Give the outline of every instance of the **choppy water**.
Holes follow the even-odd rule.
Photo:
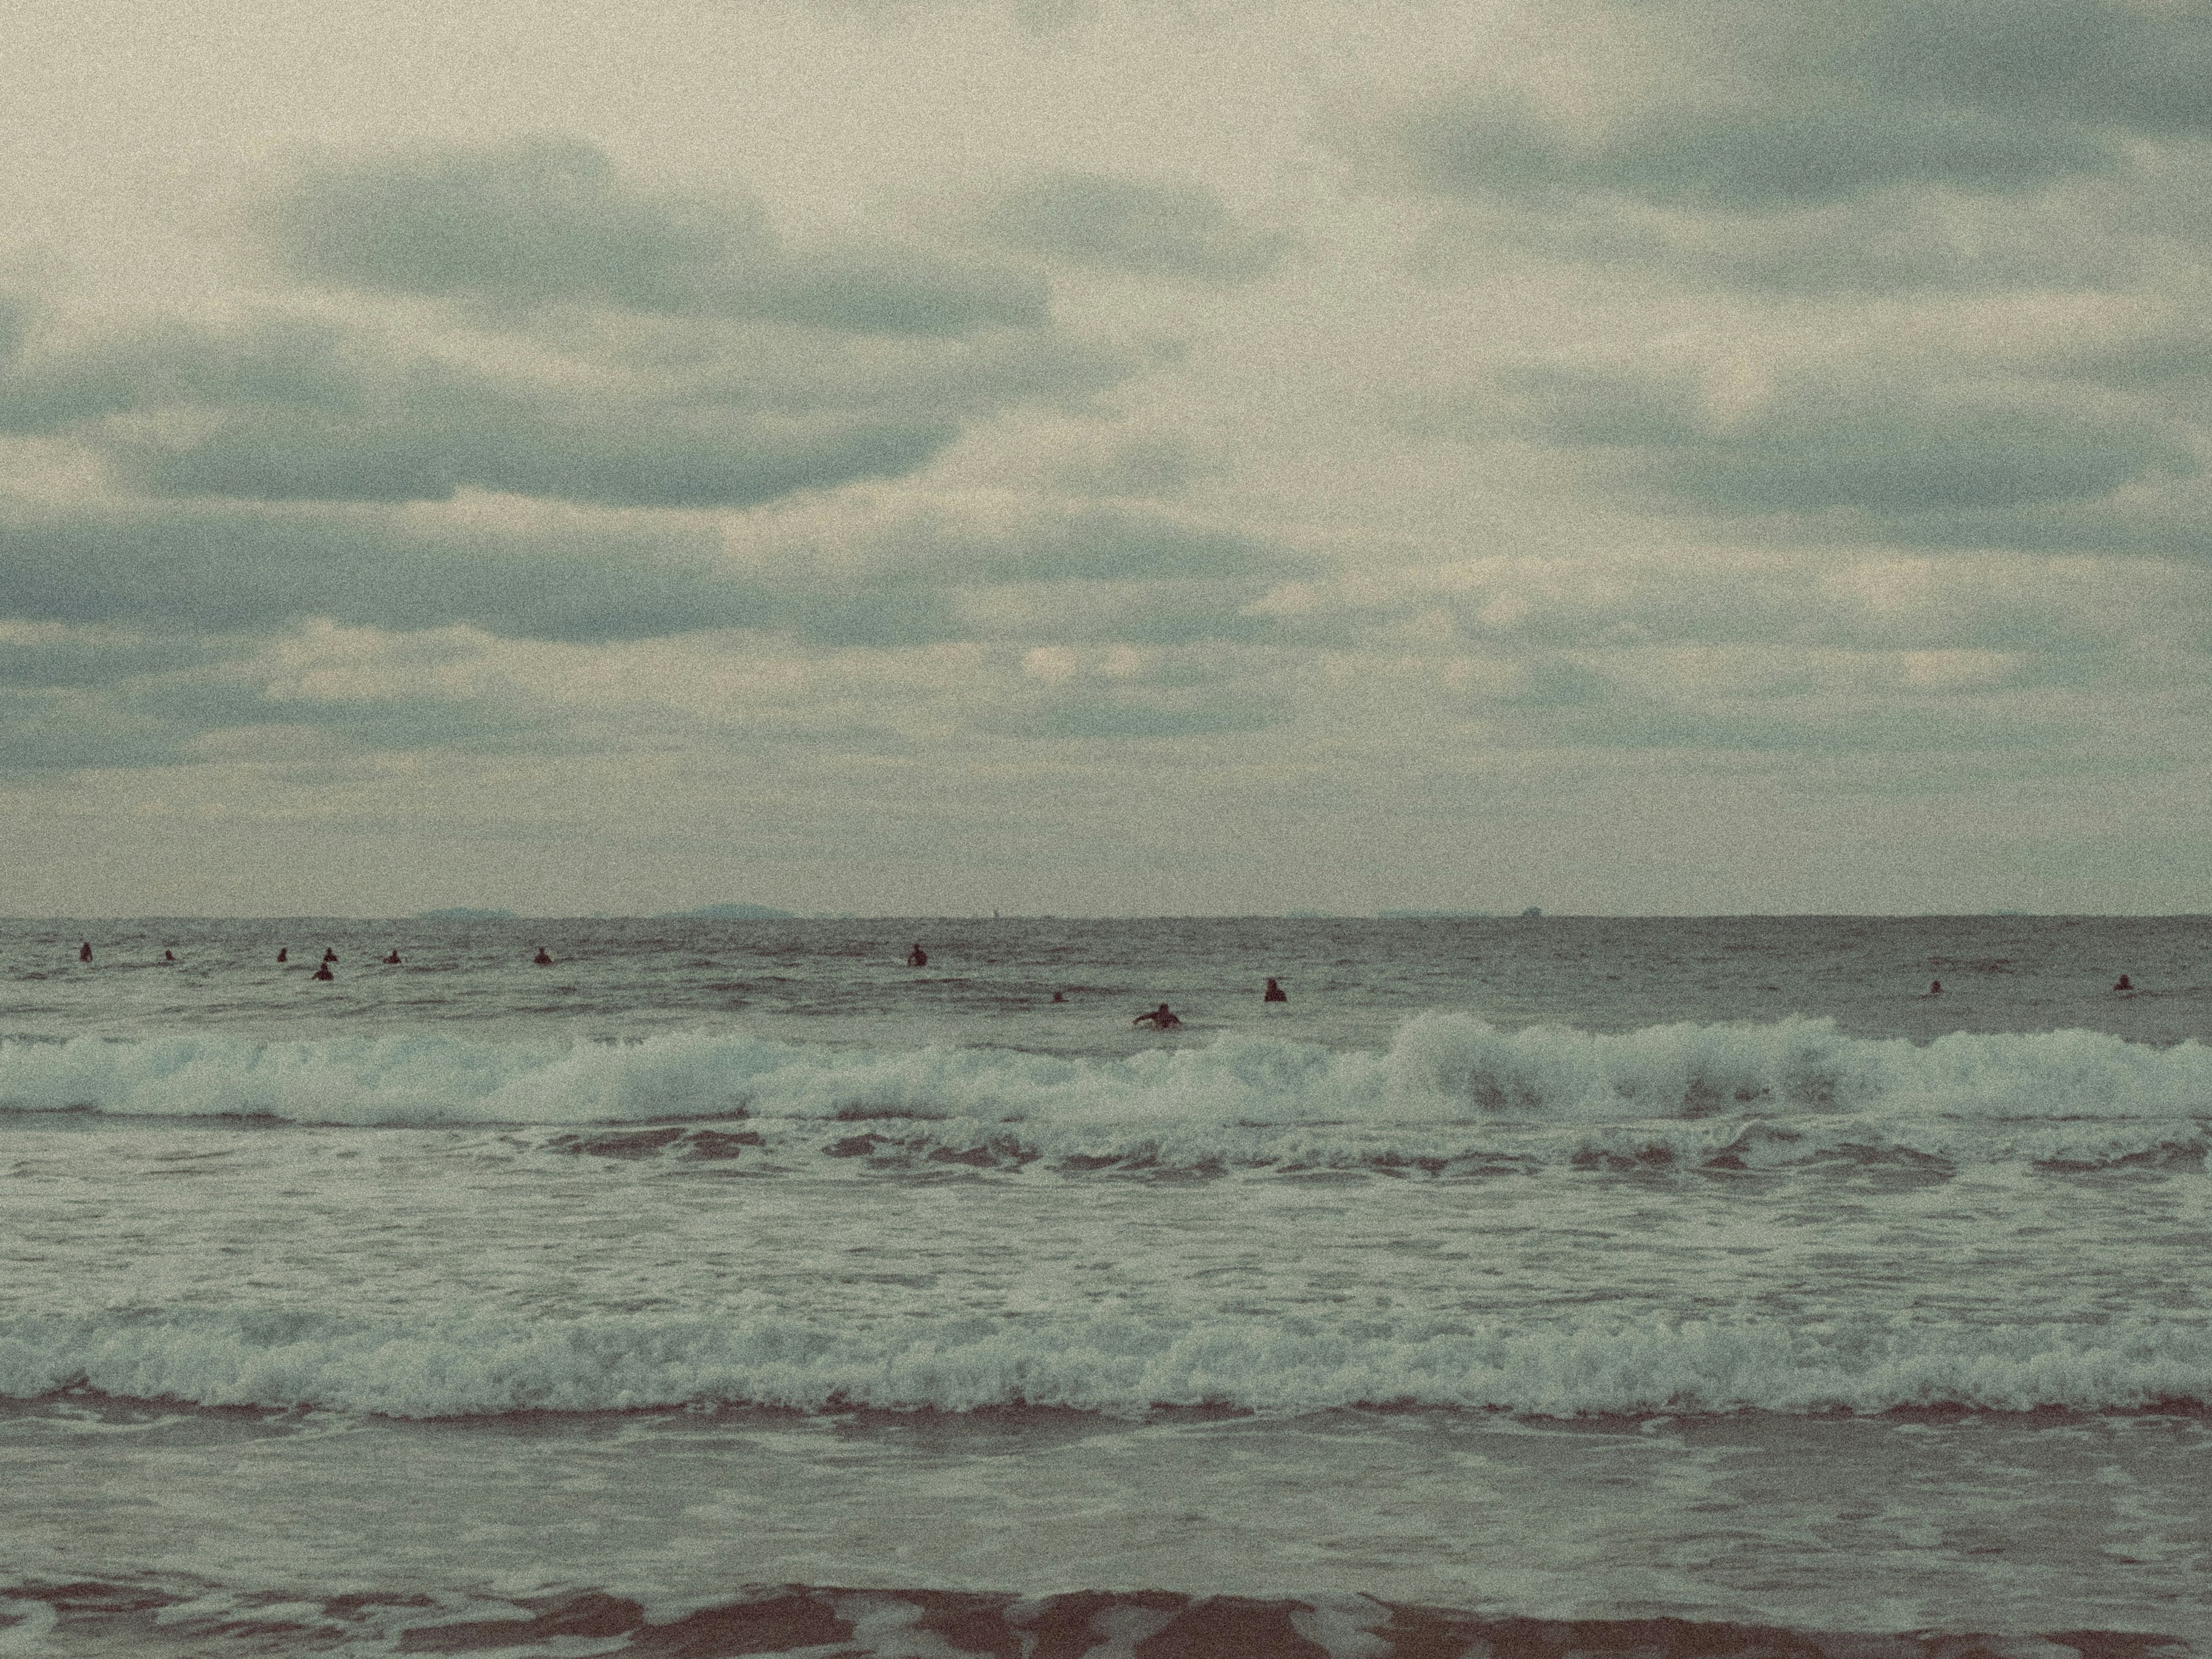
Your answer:
[[[1387,1654],[1802,1646],[1941,1658],[1942,1632],[2047,1638],[2103,1656],[2212,1636],[2212,922],[2004,919],[1657,921],[0,924],[0,1652]],[[1189,1023],[1164,1036],[1128,1022],[1164,997]]]

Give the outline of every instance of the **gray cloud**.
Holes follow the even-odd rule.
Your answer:
[[[1776,107],[1658,110],[1626,117],[1599,135],[1583,140],[1564,134],[1519,100],[1484,95],[1435,100],[1402,113],[1393,125],[1389,139],[1412,181],[1444,194],[1547,197],[1611,191],[1662,205],[1772,211],[1851,200],[1901,183],[1947,184],[1979,191],[2019,190],[2064,174],[2104,169],[2118,162],[2114,149],[2071,125],[1988,112],[1914,106],[1874,110],[1840,91],[1826,101]]]
[[[930,538],[915,547],[911,556],[983,581],[1133,580],[1149,578],[1180,580],[1279,575],[1301,568],[1302,562],[1249,533],[1130,506],[1077,506],[1062,512],[1036,515],[1010,533],[983,538],[957,522],[932,532],[918,525],[910,534]]]
[[[0,686],[0,773],[68,770],[88,767],[137,767],[169,763],[180,758],[191,731],[162,720],[94,688],[30,690]]]
[[[1354,578],[1335,586],[1295,583],[1260,607],[1279,617],[1277,640],[1346,652],[1472,654],[1493,668],[1503,657],[1512,672],[1484,672],[1466,682],[1474,700],[1604,701],[1614,682],[1664,685],[1670,668],[1697,680],[1793,691],[1903,684],[1917,674],[1934,684],[2043,684],[2075,681],[2116,664],[2156,682],[2202,678],[2211,641],[2201,619],[2212,592],[2212,567],[2154,558],[2058,559],[1991,553],[1906,554],[1892,550],[1851,558],[1741,549],[1727,553],[1668,549],[1632,557],[1481,560],[1407,574],[1392,584]],[[1592,678],[1601,653],[1608,672]]]
[[[557,753],[605,745],[569,712],[498,683],[459,693],[434,689],[387,690],[371,696],[313,695],[273,684],[269,666],[247,656],[176,672],[131,673],[128,659],[117,662],[104,683],[33,690],[0,688],[0,774],[155,767],[203,762],[218,750],[252,758],[295,761],[349,751],[443,750],[472,754]],[[393,666],[430,672],[447,664],[457,650],[450,640],[389,641],[386,653]],[[621,735],[626,748],[637,748],[646,734],[630,729]]]
[[[1278,270],[1288,247],[1288,237],[1241,227],[1211,187],[1140,181],[1090,173],[1062,172],[1034,178],[1004,191],[981,217],[984,234],[1007,248],[1139,276],[1206,283],[1231,284],[1255,280]]]
[[[402,501],[445,499],[461,488],[629,505],[744,506],[805,489],[908,473],[928,462],[970,421],[1032,398],[1079,397],[1127,374],[1128,364],[1039,330],[1000,330],[977,337],[894,342],[794,332],[788,326],[678,322],[613,337],[586,329],[548,362],[545,341],[496,372],[471,365],[460,341],[439,351],[365,327],[346,330],[320,320],[265,313],[222,331],[170,321],[87,344],[18,349],[0,367],[0,432],[62,434],[106,454],[141,490],[261,500]]]
[[[1030,637],[1240,637],[1256,629],[1238,611],[1303,562],[1250,538],[1139,509],[1085,508],[994,529],[918,517],[877,526],[857,553],[833,556],[801,541],[769,556],[735,557],[714,530],[675,521],[510,529],[360,507],[181,503],[13,514],[0,520],[0,617],[227,634],[314,617],[405,631],[465,623],[502,636],[585,641],[646,637],[717,628],[771,630],[831,644],[895,645],[1006,635],[1008,621],[1026,624]]]
[[[1816,512],[1846,507],[1896,518],[2105,495],[2147,474],[2188,475],[2197,469],[2193,450],[2174,422],[2148,411],[2090,410],[1939,386],[1892,388],[1883,398],[1829,385],[1797,387],[1733,419],[1720,422],[1702,412],[1693,379],[1548,365],[1514,376],[1533,433],[1558,444],[1628,452],[1644,478],[1699,505],[1729,512]]]
[[[264,206],[261,219],[271,247],[295,273],[318,282],[405,293],[461,297],[517,307],[574,301],[652,313],[753,318],[860,332],[957,334],[991,325],[1036,326],[1049,320],[1050,291],[1035,275],[915,249],[883,246],[786,250],[758,204],[740,197],[720,202],[643,194],[623,185],[604,153],[583,141],[549,138],[491,149],[434,152],[313,167]]]
[[[1415,411],[1408,423],[1423,433],[1533,441],[1576,457],[1584,482],[1628,504],[1709,515],[1721,535],[2045,550],[2094,550],[2198,556],[2212,546],[2212,495],[2202,465],[2206,434],[2194,423],[2185,372],[2157,365],[2132,338],[2098,344],[2032,338],[2006,344],[1995,360],[1980,349],[1889,349],[1878,340],[1851,351],[1761,361],[1757,348],[1662,364],[1581,354],[1505,368],[1481,392]]]
[[[85,629],[54,623],[28,624],[0,623],[0,688],[57,688],[106,684],[121,677],[182,669],[217,659],[235,644],[219,636],[139,632],[108,628]]]
[[[1887,0],[1866,9],[1867,21],[1836,53],[1837,68],[1872,85],[1976,109],[2039,108],[2083,125],[2161,136],[2212,133],[2212,20],[2199,5],[2131,5],[2124,0]]]
[[[1101,453],[1070,460],[1055,471],[1053,481],[1063,489],[1086,495],[1161,499],[1181,495],[1208,468],[1187,438],[1170,431],[1131,434]]]
[[[122,622],[217,632],[265,628],[310,615],[408,630],[464,622],[508,635],[576,639],[634,637],[702,628],[767,625],[784,618],[784,605],[724,562],[718,538],[701,532],[592,528],[541,534],[422,523],[365,508],[185,504],[14,514],[0,521],[0,615],[82,623]]]
[[[2141,5],[2104,0],[1608,0],[1615,46],[1651,69],[1577,114],[1547,106],[1542,94],[1492,81],[1382,102],[1340,123],[1337,136],[1370,181],[1431,196],[1440,209],[1427,262],[1438,272],[1486,261],[1500,244],[1516,244],[1575,260],[1658,267],[1692,280],[1788,292],[2118,285],[2156,271],[2172,240],[2212,237],[2203,175],[2212,112],[2212,15],[2198,5]]]
[[[1572,131],[1515,94],[1474,89],[1429,97],[1401,107],[1370,130],[1371,154],[1414,184],[1447,195],[1550,197],[1607,191],[1663,205],[1767,212],[1856,200],[1898,185],[1940,185],[1974,192],[2014,192],[2064,177],[2122,167],[2129,136],[2176,137],[2212,134],[2212,22],[2197,8],[2136,9],[2112,0],[1868,0],[1817,5],[1808,0],[1691,0],[1618,9],[1673,65],[1642,99],[1617,106],[1597,131]]]
[[[1448,280],[1492,262],[1500,244],[1516,245],[1581,264],[1665,271],[1692,283],[1788,295],[1866,297],[1903,290],[1967,291],[2015,288],[2111,288],[2139,279],[2157,257],[2149,236],[2178,233],[2172,214],[2156,210],[2119,182],[2081,182],[2019,199],[1973,197],[1950,191],[1889,190],[1866,198],[1778,212],[1675,210],[1611,193],[1589,193],[1563,200],[1457,202],[1440,206],[1419,259],[1430,276]]]

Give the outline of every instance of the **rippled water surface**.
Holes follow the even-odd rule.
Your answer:
[[[392,1650],[966,1652],[1443,1651],[1650,1645],[1654,1618],[1800,1634],[1989,1632],[2115,1653],[2212,1635],[2212,1329],[2205,1149],[2212,1141],[2212,927],[2201,920],[1903,920],[0,924],[0,1651]],[[1164,1036],[1129,1022],[1164,998],[1188,1023]]]

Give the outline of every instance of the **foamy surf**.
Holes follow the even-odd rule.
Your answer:
[[[0,1042],[0,1109],[357,1125],[611,1126],[750,1119],[746,1140],[694,1135],[672,1150],[684,1157],[762,1154],[1085,1169],[1362,1168],[1391,1172],[1476,1173],[1547,1165],[1752,1169],[1800,1164],[2023,1162],[2063,1169],[2201,1164],[2212,1119],[2212,1052],[2195,1042],[2156,1048],[2092,1031],[1947,1036],[1928,1044],[1844,1036],[1827,1021],[1663,1026],[1610,1036],[1547,1024],[1508,1030],[1466,1015],[1431,1013],[1407,1020],[1387,1050],[1346,1050],[1246,1035],[1120,1058],[1064,1058],[985,1048],[849,1048],[693,1030],[629,1042],[489,1042],[443,1033],[270,1042],[228,1035]],[[632,1157],[679,1139],[665,1133],[658,1142],[583,1136],[568,1145]],[[867,1122],[867,1129],[823,1136],[823,1121]]]
[[[1060,1408],[1124,1416],[1184,1407],[1298,1414],[1348,1407],[1440,1408],[1563,1417],[1692,1413],[1863,1413],[1953,1407],[1994,1411],[2198,1409],[2212,1401],[2212,1331],[2201,1322],[2047,1323],[1968,1329],[1900,1318],[1814,1323],[1577,1316],[1547,1324],[1395,1319],[945,1316],[881,1321],[758,1310],[702,1319],[634,1316],[540,1320],[221,1311],[0,1319],[0,1395],[26,1401],[81,1389],[120,1398],[216,1407],[325,1409],[416,1419],[749,1406],[810,1411]]]

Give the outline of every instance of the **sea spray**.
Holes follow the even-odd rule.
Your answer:
[[[497,1042],[432,1031],[398,1036],[262,1041],[227,1034],[49,1042],[0,1040],[0,1109],[173,1115],[265,1115],[299,1122],[575,1124],[750,1115],[806,1119],[962,1118],[1030,1124],[1309,1123],[1323,1121],[1596,1122],[1853,1114],[1901,1121],[1942,1116],[2011,1120],[2212,1119],[2212,1051],[2193,1042],[2158,1048],[2087,1030],[1943,1036],[1930,1043],[1844,1036],[1828,1020],[1794,1019],[1764,1024],[1676,1024],[1609,1035],[1543,1024],[1510,1030],[1462,1013],[1414,1016],[1382,1053],[1241,1035],[1128,1056],[1066,1059],[991,1048],[855,1048],[775,1041],[738,1033],[683,1031],[619,1043],[575,1040]]]

